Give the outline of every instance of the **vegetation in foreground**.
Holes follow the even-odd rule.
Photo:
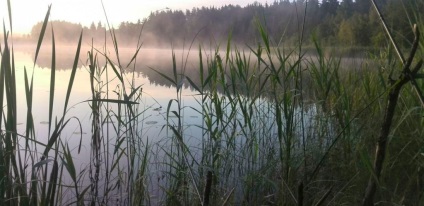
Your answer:
[[[1,50],[0,93],[1,114],[0,169],[0,200],[3,205],[109,205],[113,204],[132,205],[149,205],[153,204],[174,205],[283,205],[404,204],[423,204],[423,128],[421,93],[416,91],[424,85],[419,79],[420,58],[424,49],[417,39],[411,52],[411,58],[406,59],[390,46],[373,59],[372,65],[364,61],[360,68],[344,69],[340,59],[325,56],[318,40],[314,40],[318,57],[307,57],[303,55],[301,34],[298,47],[289,53],[273,46],[265,28],[259,22],[257,26],[262,42],[247,53],[242,52],[233,47],[230,37],[225,48],[225,54],[216,53],[205,60],[201,47],[199,54],[199,81],[195,81],[184,74],[185,64],[179,67],[174,54],[172,76],[160,71],[154,70],[173,84],[176,92],[166,109],[167,124],[163,126],[162,141],[151,143],[143,137],[142,86],[134,85],[130,74],[123,72],[132,66],[120,65],[119,49],[114,32],[110,31],[117,62],[105,53],[95,49],[88,51],[87,62],[91,83],[92,98],[85,103],[90,104],[92,125],[90,161],[86,168],[77,169],[72,154],[73,148],[60,138],[63,128],[80,121],[75,117],[67,117],[68,104],[81,51],[81,32],[70,78],[62,115],[53,118],[55,78],[55,38],[52,30],[51,82],[49,104],[49,140],[43,143],[36,135],[32,116],[33,78],[25,71],[27,111],[26,132],[20,133],[17,129],[17,119],[14,53],[10,38],[6,32]],[[189,126],[182,115],[186,110],[194,110],[203,118],[196,126],[201,129],[203,135],[194,137],[184,133]],[[198,103],[198,107],[183,106],[184,84],[189,84],[197,94],[192,96]],[[45,34],[49,15],[49,7],[36,50],[35,63]],[[380,150],[384,146],[384,162],[374,161],[376,142]],[[113,96],[105,79],[117,78],[121,86],[114,89]],[[141,50],[138,44],[134,56]],[[106,65],[98,64],[105,58]],[[387,127],[382,123],[391,120]],[[380,132],[387,129],[389,133]]]

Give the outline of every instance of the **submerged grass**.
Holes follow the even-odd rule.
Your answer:
[[[56,64],[54,31],[52,30],[52,58],[49,103],[49,139],[44,143],[36,135],[32,114],[34,72],[30,77],[25,69],[25,87],[27,108],[25,132],[17,131],[17,112],[14,54],[9,35],[4,27],[4,42],[1,49],[0,96],[1,129],[0,154],[0,205],[115,205],[327,205],[360,204],[369,178],[378,178],[374,172],[372,156],[386,105],[384,100],[391,87],[388,77],[397,71],[400,62],[394,58],[391,49],[347,69],[340,58],[326,56],[318,40],[314,40],[317,56],[304,56],[301,37],[298,49],[282,50],[280,45],[274,45],[266,30],[258,22],[258,27],[261,43],[247,51],[242,51],[232,44],[230,35],[224,49],[219,46],[209,55],[199,45],[198,80],[186,73],[187,57],[180,62],[172,52],[172,71],[153,70],[171,83],[175,89],[164,114],[166,121],[158,135],[159,140],[149,140],[144,133],[145,113],[151,106],[143,106],[143,86],[136,85],[134,77],[135,63],[141,48],[139,43],[129,64],[122,65],[118,44],[113,29],[109,29],[113,44],[114,57],[108,53],[106,43],[102,51],[93,47],[87,54],[87,61],[91,98],[81,103],[90,105],[91,112],[90,159],[86,167],[76,166],[73,148],[61,138],[63,129],[74,123],[81,126],[78,117],[66,117],[81,51],[81,33],[67,89],[63,111],[60,116],[54,118]],[[406,85],[400,97],[388,141],[388,154],[377,185],[377,197],[380,203],[403,204],[422,204],[424,188],[422,177],[424,163],[421,157],[423,149],[422,105],[414,90],[414,86]],[[50,11],[49,7],[36,48],[34,66],[42,43]],[[198,123],[190,125],[184,115],[190,111],[196,113],[201,117]],[[197,105],[185,106],[186,98],[193,98]],[[199,136],[194,136],[188,131],[193,127],[200,130]],[[82,132],[76,152],[81,150]],[[418,88],[424,83],[417,79]]]

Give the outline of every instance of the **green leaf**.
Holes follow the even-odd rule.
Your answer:
[[[13,34],[13,29],[12,25],[13,26],[12,22],[12,18],[11,5],[10,0],[7,0],[8,11],[9,17],[9,21],[11,33]]]
[[[69,148],[68,144],[66,144],[66,148],[62,143],[63,155],[63,157],[61,157],[64,165],[73,181],[76,186],[77,179],[76,177],[76,173],[75,164],[74,166],[72,155]]]
[[[163,77],[169,81],[175,86],[177,86],[177,85],[176,81],[175,81],[166,75],[159,71],[153,68],[149,67],[151,69]]]
[[[51,5],[49,5],[48,8],[48,10],[46,14],[45,18],[43,22],[42,29],[41,29],[37,45],[35,56],[34,63],[33,67],[35,67],[35,65],[37,61],[37,59],[41,45],[44,36],[48,21],[50,15]]]
[[[202,92],[191,79],[187,76],[186,77],[186,78],[189,82],[192,87],[201,94],[202,94]]]
[[[44,159],[46,160],[42,160],[40,161],[35,164],[34,163],[33,169],[38,168],[36,167],[40,167],[44,165],[54,161],[53,159]]]
[[[115,65],[112,61],[107,55],[106,58],[108,62],[109,62],[114,72],[117,76],[121,83],[123,82],[123,78],[119,71],[118,70]]]
[[[52,118],[53,110],[54,97],[55,89],[55,79],[56,61],[56,57],[55,38],[53,29],[53,25],[51,30],[52,34],[52,58],[51,69],[50,88],[49,107],[49,134],[50,136]]]
[[[82,38],[83,31],[81,31],[80,35],[77,49],[73,65],[70,78],[66,95],[66,98],[64,108],[64,115],[66,112],[67,108],[71,92],[75,77],[78,64],[80,52],[81,48]]]

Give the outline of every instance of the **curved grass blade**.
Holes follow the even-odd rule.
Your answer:
[[[69,119],[64,122],[64,118],[63,116],[57,124],[55,129],[50,137],[48,142],[43,153],[41,160],[43,160],[46,158],[47,158],[49,152],[52,148],[55,142],[57,141],[66,125],[68,124],[71,119],[76,119],[79,124],[80,129],[80,133],[81,135],[78,149],[78,153],[80,153],[81,148],[82,144],[82,128],[81,123],[78,118],[74,117],[73,117]]]

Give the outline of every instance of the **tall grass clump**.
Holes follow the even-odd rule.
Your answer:
[[[189,110],[196,111],[203,120],[196,125],[202,132],[201,137],[193,137],[182,132],[192,126],[171,121],[167,126],[173,131],[170,138],[175,140],[180,148],[170,149],[166,147],[166,165],[176,170],[169,170],[168,181],[185,183],[182,187],[164,186],[165,193],[174,198],[164,200],[169,204],[238,204],[253,205],[262,204],[291,205],[360,204],[369,178],[378,180],[379,198],[382,202],[409,203],[420,201],[422,195],[410,191],[421,187],[419,181],[421,161],[418,157],[421,150],[421,107],[420,99],[413,90],[413,86],[406,84],[404,92],[399,96],[401,103],[393,116],[393,125],[389,134],[387,154],[381,178],[376,177],[373,154],[378,137],[387,112],[386,99],[394,85],[391,75],[399,71],[399,63],[391,46],[381,50],[380,54],[364,59],[358,64],[349,64],[335,54],[326,55],[319,41],[315,39],[316,56],[307,56],[300,47],[294,50],[283,49],[273,44],[265,29],[259,23],[258,27],[261,43],[255,48],[250,47],[248,51],[242,51],[231,44],[231,35],[224,50],[218,48],[209,56],[199,47],[199,82],[182,70],[169,77],[162,71],[155,71],[176,86],[178,96],[183,92],[179,86],[185,77],[186,82],[196,94],[191,96],[198,103],[197,107],[179,107],[167,113],[173,113],[180,119],[182,114]],[[188,165],[196,170],[188,169],[182,169],[181,165]],[[185,193],[175,192],[185,187]],[[400,163],[401,159],[409,163]],[[179,100],[171,100],[170,104]]]
[[[49,137],[47,142],[40,142],[35,135],[35,131],[32,111],[33,95],[33,75],[30,79],[25,67],[25,94],[27,102],[26,127],[24,133],[18,133],[17,126],[18,125],[16,80],[15,71],[16,71],[13,44],[9,39],[11,38],[3,25],[4,39],[4,46],[1,50],[2,60],[1,59],[0,86],[1,105],[6,104],[0,111],[5,121],[0,121],[2,130],[1,141],[2,180],[1,191],[2,189],[1,200],[2,204],[13,205],[34,205],[38,204],[47,205],[55,205],[59,204],[61,196],[57,194],[61,188],[59,187],[61,174],[64,172],[63,165],[73,178],[75,173],[71,160],[68,155],[69,150],[63,150],[63,153],[59,153],[60,148],[66,148],[63,142],[59,141],[61,132],[71,119],[65,119],[66,109],[73,83],[74,72],[72,72],[70,79],[64,107],[63,115],[57,118],[55,124],[52,124],[52,106],[54,102],[54,95],[52,90],[49,102]],[[34,62],[36,62],[46,28],[47,23],[50,12],[50,6],[43,24],[42,34],[39,38],[36,50]],[[81,42],[81,37],[80,39],[75,57],[75,62],[78,61]],[[75,202],[79,202],[81,197],[77,187],[75,187],[76,193]],[[10,28],[12,32],[12,29],[10,2],[8,1]],[[54,88],[54,70],[52,70],[52,79],[51,89]],[[55,42],[53,36],[52,41],[52,49],[54,54],[55,48]],[[52,59],[52,68],[55,68],[55,57],[53,54]],[[72,71],[76,70],[76,63],[74,63]],[[59,167],[60,160],[64,163]]]
[[[141,44],[138,44],[133,56],[127,65],[123,65],[119,55],[119,46],[113,29],[109,29],[112,41],[115,58],[108,54],[106,44],[103,52],[93,48],[88,53],[88,60],[90,79],[92,97],[89,101],[92,114],[91,164],[89,169],[91,205],[114,204],[143,205],[148,200],[145,182],[146,180],[148,149],[149,148],[148,141],[143,141],[142,135],[143,133],[141,121],[143,113],[142,108],[138,105],[142,97],[142,87],[135,85],[134,76],[135,63],[137,55],[141,48]],[[102,57],[104,64],[99,63]]]
[[[2,177],[1,182],[1,205],[64,205],[68,204],[85,205],[107,205],[111,204],[142,205],[146,203],[148,194],[145,187],[148,143],[142,140],[142,131],[140,124],[140,119],[143,112],[138,105],[141,98],[141,86],[135,86],[134,75],[127,71],[134,71],[136,58],[140,45],[136,49],[134,56],[126,66],[121,66],[117,42],[112,29],[110,34],[114,43],[115,58],[106,55],[106,47],[103,52],[94,48],[87,52],[88,73],[90,81],[91,98],[78,104],[88,104],[91,109],[91,130],[90,161],[86,167],[76,164],[75,157],[81,152],[83,133],[80,118],[75,116],[67,117],[70,108],[69,104],[79,62],[82,55],[81,49],[83,32],[81,32],[70,75],[62,114],[58,116],[53,116],[59,112],[53,110],[53,105],[57,103],[55,98],[56,66],[56,44],[52,27],[52,47],[50,83],[50,92],[48,101],[48,138],[46,142],[38,136],[34,124],[32,107],[33,99],[33,81],[36,70],[34,69],[31,76],[25,71],[25,92],[27,108],[26,119],[26,127],[23,132],[17,130],[17,98],[15,64],[12,35],[6,31],[4,24],[4,41],[1,48],[0,97],[0,112],[3,117],[0,121],[1,128],[0,155]],[[77,148],[71,148],[62,133],[70,124],[78,126],[81,135]],[[37,44],[34,61],[34,68],[43,43],[43,39],[47,26],[51,7],[49,6]],[[11,17],[10,3],[8,0],[9,16]],[[10,28],[12,31],[12,22],[10,17]]]

